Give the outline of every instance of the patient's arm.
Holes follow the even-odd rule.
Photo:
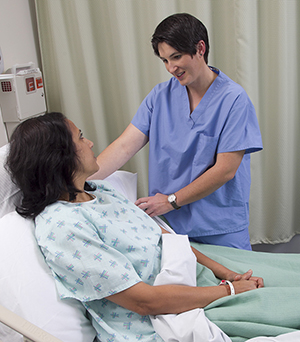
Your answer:
[[[138,129],[134,125],[130,123],[123,133],[102,152],[101,152],[97,158],[97,162],[99,166],[99,170],[89,179],[103,179],[110,175],[121,167],[143,147],[148,141],[148,137]]]
[[[256,282],[257,283],[257,287],[259,288],[264,286],[263,278],[259,277],[252,277],[253,272],[251,271],[253,270],[248,270],[246,273],[242,274],[237,273],[229,269],[215,261],[206,256],[195,248],[191,247],[199,263],[207,267],[213,271],[214,275],[220,279],[225,279],[231,281],[237,281],[242,279],[247,280],[252,280]]]
[[[230,294],[228,287],[228,285],[204,287],[194,287],[179,285],[168,285],[152,286],[142,282],[141,282],[123,291],[108,297],[107,299],[119,305],[142,315],[176,314],[197,308],[203,308],[215,300]],[[256,289],[256,283],[253,281],[241,280],[234,283],[235,293],[240,293],[251,290]]]

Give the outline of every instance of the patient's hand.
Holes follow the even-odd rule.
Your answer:
[[[256,281],[252,279],[247,280],[243,279],[239,279],[241,280],[233,281],[232,285],[233,284],[235,290],[235,294],[243,293],[244,292],[257,289],[258,288],[257,285]]]
[[[254,271],[250,270],[243,274],[240,274],[233,272],[230,277],[230,278],[232,278],[227,280],[233,281],[246,280],[250,280],[255,282],[256,284],[256,288],[260,288],[264,287],[264,283],[263,278],[259,277],[252,277],[253,272]]]

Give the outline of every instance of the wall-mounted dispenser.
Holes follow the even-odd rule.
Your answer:
[[[46,107],[45,98],[42,75],[39,68],[35,68],[34,64],[32,62],[22,65],[16,65],[6,71],[6,73],[0,75],[0,104],[2,113],[3,121],[5,124],[8,136],[10,137],[15,127],[22,121],[29,117],[39,115],[46,112]]]

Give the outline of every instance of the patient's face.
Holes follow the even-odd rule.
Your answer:
[[[92,150],[93,142],[92,142],[84,137],[80,129],[77,128],[75,124],[71,120],[67,120],[68,125],[72,134],[73,140],[75,144],[76,148],[76,152],[79,159],[80,165],[79,171],[86,179],[97,171],[98,171],[99,167],[96,161],[96,158]]]

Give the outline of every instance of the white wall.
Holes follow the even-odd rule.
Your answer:
[[[9,68],[16,64],[22,64],[32,62],[41,69],[40,59],[37,35],[34,5],[34,0],[0,0],[0,45],[2,52],[4,63],[4,72]],[[3,146],[7,141],[7,137],[3,122],[2,123],[1,107],[0,109],[0,146]]]

